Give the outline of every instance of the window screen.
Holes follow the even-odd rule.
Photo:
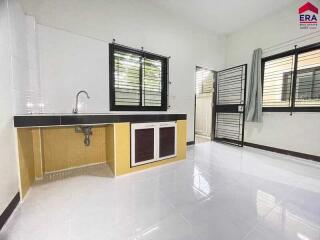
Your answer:
[[[156,110],[165,111],[167,107],[167,58],[137,50],[113,44],[110,44],[110,110],[150,110]]]
[[[319,46],[311,46],[298,49],[274,56],[263,59],[263,104],[264,110],[277,110],[282,109],[285,111],[316,111],[320,105],[320,51]]]

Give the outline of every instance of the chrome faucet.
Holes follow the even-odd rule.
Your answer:
[[[87,92],[88,91],[82,90],[78,92],[76,96],[76,100],[75,109],[74,107],[72,112],[75,114],[79,113],[78,112],[78,100],[79,96],[81,93],[85,93],[88,99],[90,98]]]

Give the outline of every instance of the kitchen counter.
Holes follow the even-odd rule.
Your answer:
[[[187,116],[186,114],[163,113],[157,114],[141,113],[137,114],[129,113],[122,113],[118,114],[114,113],[100,113],[96,114],[39,114],[35,115],[31,114],[27,115],[18,115],[14,116],[14,127],[20,128],[33,127],[63,126],[82,125],[91,125],[108,124],[126,122],[136,123],[143,122],[154,122],[169,121],[186,120]]]
[[[187,114],[143,112],[131,113],[111,113],[69,114],[38,114],[18,115],[14,116],[14,125],[17,132],[20,172],[20,188],[21,196],[24,197],[35,181],[41,181],[45,176],[50,177],[58,172],[100,164],[106,164],[115,177],[159,166],[165,164],[186,159]],[[90,140],[86,146],[85,139]]]

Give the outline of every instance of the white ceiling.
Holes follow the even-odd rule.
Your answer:
[[[208,30],[221,34],[226,34],[231,33],[261,19],[271,15],[274,13],[283,9],[295,0],[151,0],[154,4],[171,12],[174,14],[188,19],[194,23]]]

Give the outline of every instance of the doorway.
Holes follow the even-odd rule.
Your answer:
[[[202,67],[196,66],[196,72],[195,76],[196,82],[195,107],[195,135],[194,140],[195,138],[195,144],[205,143],[211,141],[213,136],[212,131],[213,133],[213,129],[214,97],[214,91],[215,77],[216,75],[214,71]]]

